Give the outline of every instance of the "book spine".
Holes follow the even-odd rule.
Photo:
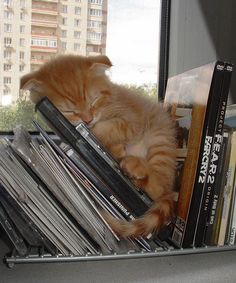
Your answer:
[[[200,205],[202,201],[202,196],[204,185],[206,179],[208,166],[211,153],[214,134],[217,116],[218,111],[214,110],[219,108],[220,100],[220,94],[222,85],[224,70],[224,63],[220,62],[216,62],[215,68],[211,84],[209,96],[207,105],[206,114],[203,131],[199,157],[198,162],[197,169],[194,186],[191,199],[189,211],[186,224],[185,229],[184,237],[182,245],[184,247],[189,247],[193,246],[194,242],[194,237],[196,229],[196,225],[198,220],[199,214]]]
[[[223,139],[223,131],[224,121],[226,110],[229,90],[232,71],[232,65],[225,63],[224,73],[222,87],[218,109],[218,112],[216,120],[215,129],[213,128],[208,132],[213,140],[209,163],[208,165],[207,174],[203,188],[202,198],[201,202],[199,215],[194,237],[194,245],[197,247],[202,246],[204,239],[210,207],[212,200],[213,189],[217,173],[218,175],[219,156],[221,151]]]
[[[232,213],[230,224],[229,222],[228,237],[227,244],[232,245],[234,245],[236,236],[236,198],[236,175],[235,173],[234,180],[233,194],[232,211],[231,215]]]
[[[117,173],[114,169],[110,167],[102,157],[92,148],[75,128],[63,115],[50,101],[47,97],[45,97],[36,104],[36,108],[43,116],[65,143],[69,144],[97,173],[100,177],[114,192],[120,199],[127,203],[128,206],[132,209],[133,213],[139,217],[147,211],[151,205],[151,201],[146,197],[142,195],[133,187],[128,185]]]
[[[218,177],[221,179],[220,186],[220,194],[217,205],[216,211],[216,215],[213,226],[213,233],[211,237],[211,242],[210,240],[211,245],[218,245],[218,243],[220,228],[221,223],[222,215],[224,200],[225,189],[228,182],[229,175],[228,172],[229,163],[231,150],[231,143],[232,131],[228,128],[224,130],[228,132],[228,137],[225,160],[223,166],[224,166],[222,175]]]
[[[228,171],[227,181],[224,192],[224,196],[222,213],[221,220],[219,235],[218,241],[218,245],[222,246],[223,245],[225,244],[225,241],[227,226],[229,220],[229,216],[232,197],[233,191],[233,186],[235,170],[236,162],[236,131],[234,131],[231,138],[231,149],[229,162]]]
[[[203,127],[206,108],[204,105],[197,104],[192,107],[192,121],[191,126],[189,130],[188,147],[188,151],[186,160],[184,162],[183,170],[182,174],[178,200],[177,211],[176,215],[177,215],[176,219],[174,222],[174,226],[173,233],[171,239],[174,245],[181,247],[183,242],[185,227],[187,220],[188,211],[192,193],[192,188],[194,184],[195,172],[195,162],[197,162],[200,148],[199,141],[200,143],[199,136]]]
[[[227,146],[229,137],[229,133],[228,132],[224,132],[222,145],[219,157],[219,162],[217,171],[216,178],[214,185],[212,200],[208,217],[208,221],[205,235],[204,244],[209,245],[215,245],[212,241],[213,232],[214,232],[217,219],[217,209],[220,205],[220,200],[222,193],[221,194],[222,188],[222,177],[225,171],[224,170],[224,166],[227,153]]]

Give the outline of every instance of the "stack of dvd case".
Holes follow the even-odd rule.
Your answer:
[[[102,211],[109,212],[113,217],[126,220],[133,220],[147,211],[153,202],[140,189],[136,188],[122,172],[116,162],[91,133],[85,124],[81,123],[75,128],[48,99],[45,97],[36,104],[36,110],[40,112],[53,131],[53,135],[47,133],[36,120],[33,123],[39,135],[31,135],[21,126],[14,129],[14,136],[10,139],[5,137],[0,140],[0,222],[20,256],[26,256],[31,247],[42,248],[53,255],[59,254],[63,256],[75,255],[123,253],[131,250],[136,252],[143,251],[150,251],[166,244],[161,242],[156,236],[153,240],[140,237],[136,238],[120,239],[104,219]]]

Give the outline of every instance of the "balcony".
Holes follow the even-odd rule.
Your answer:
[[[31,58],[30,64],[33,65],[42,65],[48,61],[49,60],[38,58]]]
[[[31,42],[31,52],[39,52],[56,53],[57,51],[57,41],[56,37],[32,37]],[[39,58],[35,56],[35,59]]]
[[[58,0],[41,0],[41,2],[45,2],[58,3]]]
[[[32,38],[46,38],[54,40],[57,40],[56,30],[55,32],[51,32],[47,31],[47,33],[38,31],[36,32],[32,31],[31,34]]]
[[[102,45],[102,40],[100,39],[93,39],[89,38],[91,39],[87,39],[87,44],[90,45]]]
[[[36,7],[38,6],[33,6],[32,9],[32,13],[47,15],[51,15],[56,16],[58,15],[58,13],[57,9],[55,9],[48,7],[49,8],[41,6]]]
[[[56,28],[58,24],[57,20],[55,19],[56,20],[52,20],[38,19],[32,18],[31,25],[34,26],[47,27]]]
[[[31,46],[31,52],[41,52],[50,53],[54,54],[57,53],[57,47],[53,47],[37,46]]]

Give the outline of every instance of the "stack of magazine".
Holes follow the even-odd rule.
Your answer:
[[[31,135],[21,125],[14,129],[14,135],[10,138],[4,137],[0,141],[0,222],[20,256],[27,256],[31,247],[42,248],[53,255],[61,254],[63,256],[76,255],[122,253],[129,251],[149,251],[169,245],[157,237],[150,239],[141,237],[137,238],[120,239],[104,219],[103,212],[108,212],[118,219],[132,220],[143,214],[151,206],[152,202],[140,189],[136,188],[120,170],[118,165],[105,149],[98,142],[83,122],[75,128],[46,97],[37,103],[36,108],[42,115],[55,134],[48,134],[38,122],[32,121],[39,135]]]

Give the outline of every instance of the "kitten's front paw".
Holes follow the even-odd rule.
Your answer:
[[[120,160],[125,157],[126,153],[124,144],[112,144],[114,145],[110,145],[109,144],[108,149],[114,157],[118,160]]]
[[[144,185],[146,182],[148,177],[148,173],[145,161],[137,157],[133,156],[125,156],[127,157],[123,158],[120,164],[121,169],[130,177],[137,186],[144,186]]]
[[[102,126],[102,124],[100,123],[96,123],[91,129],[92,133],[94,134],[96,138],[102,142],[103,142],[103,131],[104,133]]]

